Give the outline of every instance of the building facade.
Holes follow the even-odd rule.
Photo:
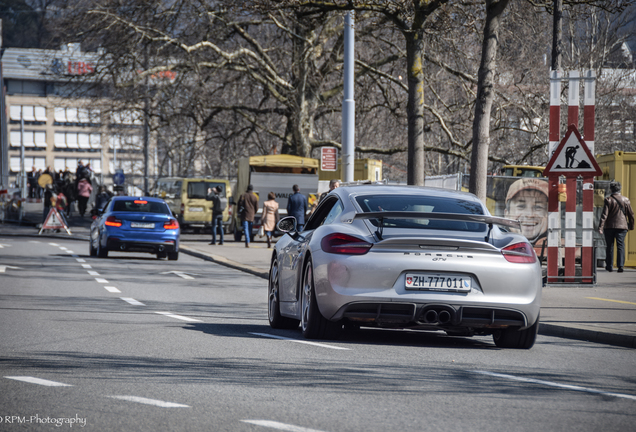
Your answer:
[[[98,183],[109,186],[116,171],[122,169],[126,182],[126,191],[132,195],[142,195],[144,183],[144,131],[143,110],[133,110],[118,106],[108,96],[107,89],[95,83],[93,77],[99,58],[99,53],[83,53],[79,44],[67,44],[56,50],[9,48],[4,50],[2,57],[2,77],[5,93],[4,97],[5,113],[2,120],[3,138],[1,159],[4,167],[1,180],[3,187],[22,187],[22,175],[34,170],[43,172],[47,170],[58,173],[67,169],[74,173],[79,163],[89,164]],[[153,149],[153,140],[151,136],[147,145]],[[148,173],[154,169],[149,166]]]

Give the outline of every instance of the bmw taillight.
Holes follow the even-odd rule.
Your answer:
[[[105,224],[106,226],[117,227],[121,227],[122,225],[122,221],[118,219],[114,216],[110,216],[106,218]]]
[[[521,242],[506,247],[502,249],[502,253],[506,260],[513,263],[536,263],[536,255],[534,250],[531,245],[527,242]]]
[[[170,219],[170,220],[164,223],[164,226],[163,224],[164,229],[172,230],[173,229],[178,229],[179,227],[178,221],[174,219]]]
[[[322,250],[328,253],[340,254],[359,255],[366,254],[372,246],[372,244],[364,240],[350,235],[339,233],[334,233],[326,236],[322,239],[321,244]]]

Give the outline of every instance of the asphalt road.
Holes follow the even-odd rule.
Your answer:
[[[542,336],[531,351],[496,349],[490,337],[454,338],[434,333],[368,330],[348,334],[338,341],[304,341],[298,331],[272,330],[267,324],[266,280],[182,254],[178,261],[157,261],[152,255],[111,253],[108,260],[88,257],[88,243],[67,240],[53,241],[22,238],[0,238],[0,431],[63,429],[149,431],[408,431],[631,431],[636,421],[635,350]]]

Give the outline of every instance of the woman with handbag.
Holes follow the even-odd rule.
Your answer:
[[[274,231],[279,218],[279,212],[278,214],[279,204],[275,200],[275,195],[273,191],[268,194],[268,200],[264,202],[263,206],[262,219],[262,227],[267,238],[267,242],[268,248],[271,248],[271,243],[273,231]]]

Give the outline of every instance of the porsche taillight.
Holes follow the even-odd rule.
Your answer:
[[[328,253],[355,255],[362,255],[367,253],[373,245],[365,240],[349,235],[340,233],[334,233],[326,236],[322,239],[321,244],[322,250]]]
[[[114,216],[110,216],[106,218],[105,224],[106,226],[115,227],[121,227],[122,225],[122,221],[118,219]]]
[[[527,242],[521,242],[514,244],[510,245],[502,249],[502,253],[505,259],[510,262],[515,263],[536,263],[536,255],[531,245]]]
[[[171,219],[163,224],[164,229],[170,229],[168,230],[174,229],[178,229],[179,227],[178,221],[174,219]]]

